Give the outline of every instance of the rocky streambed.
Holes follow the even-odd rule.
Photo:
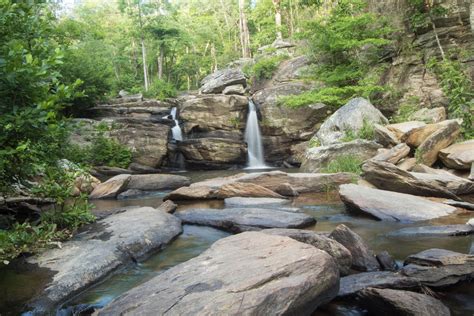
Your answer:
[[[392,310],[408,311],[415,306],[437,306],[443,316],[449,308],[452,315],[471,315],[474,310],[472,304],[473,284],[469,282],[474,270],[472,256],[467,255],[472,247],[472,232],[466,224],[472,213],[457,208],[445,216],[417,221],[379,221],[359,213],[348,212],[336,192],[315,184],[322,179],[315,174],[300,182],[301,174],[275,171],[257,174],[240,175],[238,171],[180,173],[191,179],[192,187],[204,183],[215,189],[239,181],[252,181],[265,188],[277,188],[281,179],[292,180],[297,196],[274,198],[256,198],[234,197],[225,199],[177,200],[178,208],[173,216],[166,212],[174,210],[171,201],[160,207],[170,191],[159,191],[145,197],[121,200],[95,200],[96,212],[104,218],[80,234],[72,241],[38,256],[28,258],[28,267],[18,264],[1,271],[2,293],[1,314],[15,314],[26,311],[56,311],[61,314],[89,314],[97,310],[104,315],[113,315],[126,310],[130,315],[165,313],[198,314],[203,312],[240,314],[244,313],[309,313],[319,306],[316,315],[365,315],[368,311],[367,303],[380,304]],[[231,178],[214,178],[235,173]],[[436,293],[433,298],[422,293]],[[422,314],[431,315],[428,307]]]

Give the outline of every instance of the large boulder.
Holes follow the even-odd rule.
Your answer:
[[[343,202],[344,202],[348,211],[356,213],[362,213],[370,215],[379,220],[389,221],[412,222],[432,219],[448,215],[454,212],[456,208],[443,204],[431,201],[427,199],[402,193],[380,190],[353,184],[340,185],[339,193]]]
[[[253,232],[247,232],[219,240],[199,256],[165,271],[149,281],[129,291],[110,303],[107,307],[100,311],[98,315],[159,315],[168,313],[175,315],[255,315],[259,314],[290,315],[309,315],[319,306],[330,301],[337,294],[339,280],[337,266],[328,254],[310,245],[298,242],[289,238]]]
[[[61,248],[51,249],[27,259],[28,263],[36,265],[40,268],[47,269],[53,273],[53,279],[43,288],[41,292],[29,305],[36,313],[49,313],[59,304],[68,298],[80,292],[103,279],[108,275],[124,265],[141,258],[152,252],[163,248],[182,232],[181,221],[172,215],[150,207],[127,209],[109,216],[87,227],[87,229],[73,239],[62,244]]]
[[[358,295],[361,299],[362,305],[368,309],[369,313],[376,315],[394,315],[417,316],[431,316],[435,315],[440,316],[450,316],[450,310],[440,301],[428,295],[406,291],[387,289],[368,288],[360,292]]]
[[[423,173],[411,172],[410,174],[416,178],[417,180],[432,184],[432,185],[436,184],[446,189],[456,195],[462,195],[474,193],[474,182],[454,175],[448,172],[440,173],[436,174],[428,173]]]
[[[418,157],[421,162],[429,166],[433,165],[438,158],[438,153],[443,149],[449,146],[456,140],[460,133],[460,127],[459,123],[455,120],[454,120],[444,122],[437,131],[432,134],[421,143],[417,150],[418,152]]]
[[[221,93],[226,87],[239,84],[246,86],[246,79],[244,73],[239,69],[222,69],[211,74],[205,77],[201,82],[201,87],[200,92],[206,94]]]
[[[422,127],[426,125],[426,123],[418,121],[409,121],[407,122],[399,123],[387,125],[385,127],[390,131],[395,134],[395,136],[399,139],[403,139],[401,138],[406,137],[405,135],[415,129]]]
[[[325,121],[317,133],[316,136],[322,145],[326,145],[338,142],[345,136],[345,132],[348,130],[355,132],[359,131],[364,125],[364,121],[370,124],[378,123],[387,125],[388,121],[382,113],[377,109],[367,100],[363,98],[356,98],[351,100],[345,105],[339,109]]]
[[[181,100],[179,108],[179,118],[184,124],[184,132],[187,134],[206,133],[217,130],[228,131],[237,131],[245,129],[245,122],[248,105],[248,98],[244,96],[234,95],[190,95]]]
[[[262,233],[289,237],[296,240],[313,246],[328,253],[336,262],[339,268],[341,275],[345,275],[349,274],[352,263],[352,256],[350,251],[345,247],[343,245],[332,239],[327,237],[323,234],[308,230],[294,229],[282,229],[277,228],[273,229],[266,229],[261,231]]]
[[[380,265],[377,260],[374,253],[368,246],[361,237],[346,226],[347,225],[342,224],[335,228],[329,236],[349,250],[352,256],[352,269],[360,271],[376,271],[381,269]]]
[[[464,169],[469,170],[474,162],[474,140],[469,140],[464,142],[454,144],[448,147],[441,150],[438,155],[441,160],[443,164],[450,168],[457,169]]]
[[[89,196],[89,198],[94,199],[111,199],[115,198],[122,192],[126,190],[129,183],[131,179],[131,174],[122,174],[111,178],[108,180],[96,186]]]
[[[332,162],[342,156],[349,156],[353,159],[356,159],[362,161],[369,159],[377,155],[377,150],[381,148],[381,145],[372,141],[364,140],[355,140],[350,142],[333,144],[325,146],[309,148],[306,152],[300,169],[306,172],[321,172]]]
[[[428,123],[437,123],[446,120],[447,116],[446,113],[446,109],[443,107],[437,107],[435,108],[423,108],[411,114],[409,118],[410,120],[421,121]]]
[[[184,223],[198,225],[209,226],[236,233],[251,230],[259,230],[267,228],[304,228],[315,224],[316,220],[311,216],[301,213],[282,211],[277,209],[257,208],[229,208],[225,209],[190,209],[178,212],[175,215],[179,217]]]
[[[128,184],[127,187],[128,190],[152,191],[167,190],[171,190],[190,185],[191,182],[189,178],[184,176],[169,174],[144,174],[142,175],[132,175]]]
[[[199,138],[197,139],[189,139],[178,143],[178,148],[185,158],[187,167],[192,168],[205,169],[228,168],[235,165],[243,165],[246,163],[247,155],[247,148],[244,141],[220,138]]]

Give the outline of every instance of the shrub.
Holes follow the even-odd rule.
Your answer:
[[[155,98],[159,100],[163,100],[167,98],[176,97],[177,93],[177,92],[174,86],[168,82],[161,80],[155,79],[151,85],[148,91],[144,92],[144,96],[150,98]]]
[[[351,129],[346,129],[345,132],[345,136],[340,140],[344,142],[349,142],[358,139],[373,140],[375,137],[375,133],[374,129],[373,124],[368,121],[368,120],[364,119],[363,122],[361,129],[356,132]]]
[[[342,155],[333,160],[328,164],[326,168],[324,168],[322,172],[329,173],[350,172],[358,175],[362,173],[361,164],[362,166],[363,161],[356,157],[349,155]]]
[[[288,57],[280,55],[278,56],[273,56],[260,58],[256,63],[243,69],[246,75],[250,77],[254,77],[256,80],[269,79],[271,78],[281,62]]]

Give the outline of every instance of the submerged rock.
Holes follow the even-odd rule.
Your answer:
[[[372,250],[370,250],[368,246],[360,236],[351,230],[350,230],[346,225],[342,224],[338,226],[332,231],[329,237],[335,240],[349,250],[352,256],[352,268],[359,271],[373,271],[380,270],[380,266]]]
[[[469,225],[447,225],[443,226],[434,226],[412,227],[402,229],[389,233],[389,236],[412,237],[437,237],[454,236],[458,236],[474,234],[474,227]]]
[[[360,292],[358,295],[362,300],[362,305],[366,307],[371,314],[376,315],[395,315],[418,316],[431,316],[435,315],[440,316],[450,316],[450,310],[440,301],[428,295],[406,291],[387,289],[368,288]]]
[[[182,232],[181,221],[174,216],[150,207],[128,208],[109,216],[87,227],[86,231],[76,236],[73,240],[63,243],[61,248],[48,250],[33,257],[27,259],[28,263],[35,264],[42,268],[50,269],[55,273],[51,282],[46,285],[38,296],[28,305],[36,312],[48,313],[56,306],[73,295],[96,283],[123,265],[145,256],[152,251],[160,250]]]
[[[338,142],[345,136],[345,131],[350,130],[357,133],[364,125],[364,121],[370,124],[376,123],[385,124],[389,122],[382,113],[377,109],[367,100],[363,98],[356,98],[349,101],[347,104],[340,108],[325,121],[319,130],[316,135],[322,145],[327,145]]]
[[[345,275],[349,274],[352,263],[352,256],[350,251],[340,243],[319,233],[313,231],[297,229],[281,229],[277,228],[275,229],[266,229],[261,231],[262,233],[289,237],[296,240],[313,246],[328,253],[336,262],[339,268],[341,275]]]
[[[319,306],[330,301],[337,294],[339,278],[337,268],[332,258],[325,252],[286,237],[275,236],[254,232],[248,232],[222,239],[216,242],[206,251],[199,256],[176,266],[166,271],[147,282],[123,294],[98,313],[101,315],[159,315],[168,313],[175,315],[240,315],[244,314],[309,315]]]
[[[340,187],[339,193],[349,212],[362,213],[372,216],[379,220],[394,221],[409,222],[427,220],[448,215],[454,212],[456,208],[440,203],[435,202],[419,197],[406,194],[375,189],[352,184],[345,184]]]
[[[291,203],[292,202],[286,199],[274,198],[250,198],[236,197],[231,198],[227,198],[223,201],[227,207],[242,207],[257,206],[268,207],[279,206]]]
[[[314,225],[317,221],[312,217],[302,213],[289,212],[276,209],[256,208],[229,208],[227,209],[191,209],[178,212],[175,215],[181,219],[184,223],[214,227],[235,233],[251,230],[258,230],[268,228],[302,228]]]
[[[301,169],[306,172],[321,172],[332,162],[343,156],[349,156],[354,159],[362,161],[369,159],[377,155],[377,150],[381,148],[381,145],[372,141],[362,140],[355,140],[350,142],[333,144],[325,146],[309,148],[306,152],[302,162]]]

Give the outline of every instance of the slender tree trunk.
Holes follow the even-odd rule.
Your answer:
[[[290,28],[289,29],[290,35],[291,37],[294,33],[294,18],[293,5],[293,1],[291,0],[289,0],[289,24]]]
[[[245,58],[250,58],[251,56],[250,45],[250,37],[249,32],[246,15],[245,14],[245,0],[239,0],[239,21],[240,39],[242,51],[242,57]]]
[[[211,45],[211,55],[213,60],[213,64],[211,68],[211,72],[217,71],[218,67],[217,59],[215,50],[215,46],[213,42]]]
[[[441,54],[442,59],[445,60],[446,60],[445,53],[440,41],[438,34],[437,29],[433,20],[430,13],[430,20],[435,37],[437,44]]]
[[[148,91],[149,84],[148,81],[147,64],[146,59],[146,49],[143,34],[143,24],[142,20],[141,7],[140,3],[138,3],[139,20],[140,30],[140,34],[142,53],[143,71],[144,77],[144,81],[145,91]]]
[[[277,40],[282,40],[282,38],[283,38],[281,29],[282,29],[281,7],[281,1],[279,0],[272,0],[274,6],[275,12],[275,16],[276,32],[276,36]]]
[[[163,76],[163,69],[164,51],[164,45],[162,44],[161,43],[159,49],[158,66],[158,79],[162,80]]]

